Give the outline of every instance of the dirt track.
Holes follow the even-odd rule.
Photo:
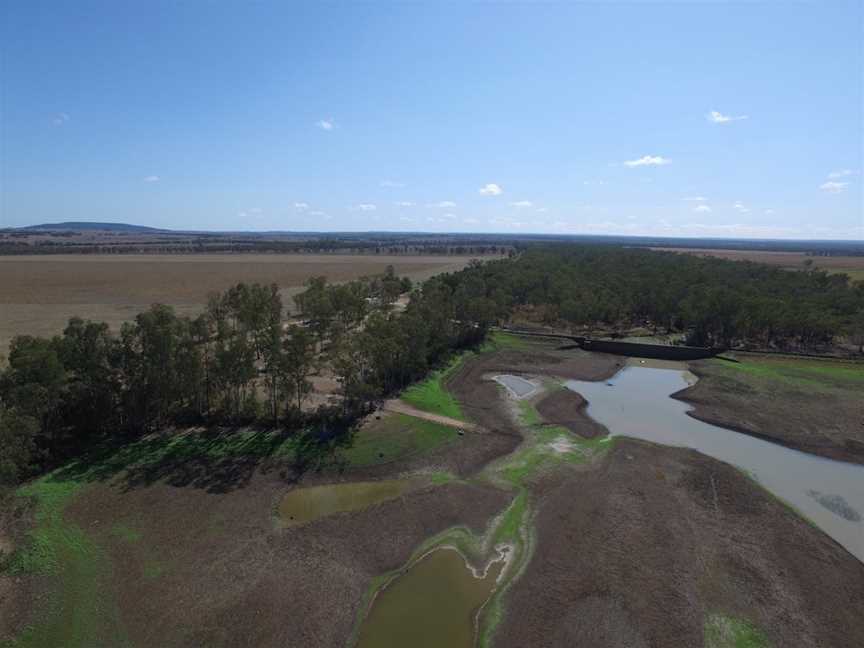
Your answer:
[[[420,410],[398,399],[392,399],[385,402],[383,409],[387,411],[404,414],[418,418],[438,423],[451,427],[474,432],[478,432],[482,431],[480,427],[472,423],[461,421],[457,419]]]

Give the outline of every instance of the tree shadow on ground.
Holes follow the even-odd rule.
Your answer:
[[[300,429],[213,428],[209,429],[167,430],[130,441],[124,445],[96,447],[84,457],[57,470],[51,476],[52,480],[89,482],[115,480],[116,485],[126,491],[149,486],[158,482],[173,486],[201,489],[211,493],[224,493],[245,487],[257,471],[265,474],[275,471],[289,483],[298,483],[306,473],[329,469],[344,470],[346,464],[339,451],[353,441],[354,422],[337,419],[313,419]]]

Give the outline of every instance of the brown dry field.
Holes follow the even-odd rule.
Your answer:
[[[113,331],[155,302],[173,305],[180,314],[194,315],[202,309],[208,294],[241,282],[277,283],[282,290],[283,300],[288,308],[294,307],[290,297],[301,290],[304,283],[310,276],[323,275],[334,283],[383,272],[388,264],[392,264],[398,273],[419,282],[441,272],[457,270],[465,266],[471,256],[423,256],[275,254],[191,254],[187,255],[115,255],[0,256],[0,354],[5,354],[12,337],[18,334],[49,336],[62,332],[71,315],[109,323]]]
[[[195,475],[211,476],[223,469],[204,458],[166,467],[143,481],[127,473],[92,485],[65,513],[112,558],[111,592],[132,645],[141,646],[345,646],[373,578],[402,566],[421,541],[458,524],[480,532],[511,500],[512,494],[469,479],[492,460],[512,451],[522,438],[510,404],[485,374],[502,372],[603,381],[625,361],[617,356],[558,350],[548,343],[530,342],[523,350],[508,349],[472,357],[447,383],[470,419],[487,430],[428,455],[359,471],[311,475],[303,484],[390,477],[417,469],[448,469],[469,480],[415,491],[361,511],[327,517],[303,527],[281,528],[273,521],[276,505],[293,483],[276,460],[241,467],[245,477],[217,490],[203,487]],[[864,619],[856,602],[864,599],[864,565],[733,467],[688,450],[623,439],[594,463],[548,472],[529,485],[536,534],[531,561],[504,596],[504,616],[491,644],[496,647],[564,647],[691,648],[702,645],[705,617],[717,613],[748,621],[765,632],[773,646],[845,648],[864,645]],[[0,603],[0,636],[25,624],[40,582],[21,579]],[[584,414],[584,402],[551,395],[553,403],[537,407],[587,437],[597,428]],[[776,428],[814,404],[788,400],[786,419],[777,419]],[[726,415],[751,416],[761,405],[745,401]],[[140,539],[129,543],[113,530],[123,525],[140,530]],[[703,381],[716,390],[725,388],[706,374]]]
[[[703,249],[695,248],[665,248],[659,247],[654,250],[684,253],[704,257],[709,256],[731,260],[740,261],[746,260],[780,267],[785,269],[800,270],[805,268],[805,261],[812,260],[814,269],[823,270],[830,273],[847,273],[852,280],[864,281],[864,256],[809,256],[803,253],[794,252],[746,250]]]

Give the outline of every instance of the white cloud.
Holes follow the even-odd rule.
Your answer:
[[[456,203],[449,201],[440,201],[440,202],[428,205],[431,207],[447,208],[451,208],[456,207]]]
[[[845,190],[845,188],[850,184],[847,182],[827,181],[819,186],[819,189],[829,193],[839,193]]]
[[[738,201],[737,201],[733,204],[733,208],[740,213],[747,213],[751,210],[745,206],[742,202]]]
[[[397,207],[411,207],[415,205],[415,203],[410,201],[398,201],[394,203]]]
[[[852,176],[857,174],[857,172],[851,169],[844,169],[835,171],[828,174],[828,179],[835,179],[839,178]]]
[[[309,216],[319,217],[324,216],[326,216],[326,213],[322,211],[309,211]]]
[[[380,186],[386,188],[398,188],[405,187],[405,184],[403,183],[390,180],[384,180],[380,182]]]
[[[624,165],[631,168],[645,166],[658,166],[670,164],[672,161],[661,156],[653,156],[647,155],[635,160],[624,161]]]
[[[764,214],[767,215],[773,215],[775,212],[775,210],[770,208],[764,210]]]
[[[148,183],[152,183],[160,181],[160,177],[156,175],[150,175],[143,178],[143,181]]]
[[[321,129],[327,131],[332,131],[335,127],[335,122],[332,118],[322,119],[315,123]]]
[[[544,213],[548,211],[548,208],[544,207],[541,207],[536,210],[539,213]]]
[[[479,222],[476,218],[470,217],[463,219],[462,223],[469,224],[475,224]]]
[[[362,203],[357,205],[355,209],[360,211],[367,212],[375,211],[377,208],[376,204]]]
[[[704,197],[700,196],[693,196],[691,197],[687,197],[683,198],[684,201],[695,202],[704,202],[708,200]]]
[[[309,208],[309,204],[304,202],[295,202],[293,205],[294,209],[301,210],[305,210]]]
[[[524,208],[533,207],[533,202],[526,200],[511,202],[510,206],[518,208]]]
[[[706,118],[711,122],[717,124],[728,123],[733,121],[748,120],[748,115],[741,115],[737,116],[725,115],[717,111],[712,111],[707,114]]]
[[[479,194],[486,196],[495,196],[499,195],[503,193],[503,189],[497,184],[493,183],[488,183],[479,189]]]
[[[69,115],[61,112],[56,115],[52,120],[52,123],[56,126],[61,126],[67,123],[70,119]]]
[[[709,206],[704,204],[699,204],[701,205],[696,206],[693,211],[695,212],[704,213],[710,213],[712,210]]]
[[[442,218],[450,220],[452,220],[456,219],[456,215],[452,213],[444,213],[442,217]]]

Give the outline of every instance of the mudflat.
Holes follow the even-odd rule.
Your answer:
[[[703,645],[705,619],[712,615],[744,620],[760,629],[772,646],[816,647],[864,645],[864,622],[854,601],[864,600],[864,565],[734,468],[690,450],[658,446],[635,440],[619,440],[599,466],[552,479],[538,499],[536,550],[521,579],[507,594],[507,613],[496,635],[495,646],[610,646],[684,648]]]
[[[699,382],[674,396],[696,407],[690,414],[697,419],[825,457],[864,465],[864,364],[833,361],[742,355],[738,364],[716,359],[691,363],[691,371],[699,377]]]
[[[200,457],[189,452],[117,472],[87,471],[88,480],[65,484],[61,475],[50,485],[71,498],[49,522],[75,531],[90,550],[77,557],[80,572],[63,568],[56,574],[15,576],[0,583],[8,597],[0,602],[0,639],[19,636],[26,625],[34,625],[43,637],[68,637],[67,617],[51,615],[51,604],[71,616],[84,637],[139,646],[342,646],[355,635],[381,579],[406,569],[417,550],[439,534],[459,528],[479,536],[507,525],[507,513],[520,502],[527,514],[511,517],[527,541],[523,563],[494,600],[501,619],[484,634],[492,646],[701,646],[710,620],[751,625],[772,645],[844,647],[864,644],[864,619],[854,601],[864,600],[864,564],[733,466],[692,451],[623,438],[597,439],[605,430],[586,416],[584,399],[553,384],[563,379],[607,380],[626,363],[621,357],[558,349],[546,342],[504,345],[471,355],[449,376],[445,386],[481,431],[441,429],[447,440],[414,453],[396,452],[393,442],[435,423],[389,412],[367,422],[355,440],[369,463],[352,465],[350,461],[298,476],[286,454],[216,456],[214,441],[205,439]],[[362,508],[326,515],[297,526],[285,525],[277,514],[286,494],[302,487],[418,477],[424,485]],[[520,374],[547,390],[518,402],[488,375]],[[786,395],[787,414],[765,429],[774,433],[813,404]],[[736,416],[748,420],[763,405],[756,398],[739,402]],[[14,542],[23,542],[24,516],[2,527]]]

